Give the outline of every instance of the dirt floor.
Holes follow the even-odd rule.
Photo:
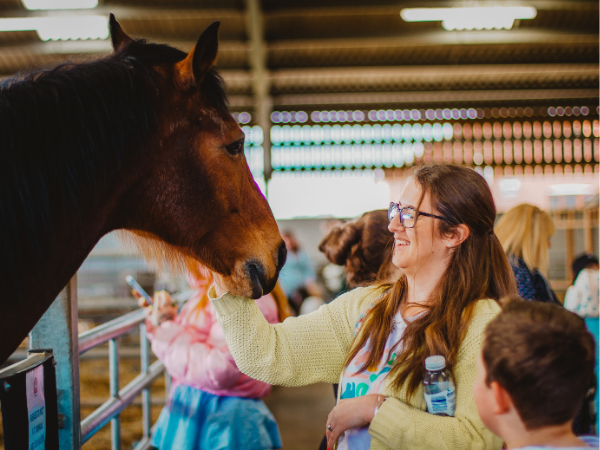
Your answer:
[[[301,388],[292,388],[274,387],[272,393],[265,401],[279,423],[285,450],[316,450],[323,435],[327,416],[334,404],[334,400],[331,385],[320,384]],[[109,369],[107,359],[82,359],[80,363],[81,411],[82,420],[109,397]],[[124,410],[121,415],[122,450],[132,449],[142,436],[142,412],[138,401]],[[107,450],[111,448],[111,427],[109,423],[87,442],[83,446],[83,450]],[[120,368],[120,386],[123,387],[140,373],[140,361],[132,358],[123,358]],[[153,385],[151,395],[154,405],[152,409],[152,424],[156,421],[161,410],[164,397],[164,377],[160,377]],[[0,417],[0,450],[4,450],[2,422]]]

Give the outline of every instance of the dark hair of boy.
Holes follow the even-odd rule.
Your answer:
[[[594,375],[595,353],[595,343],[582,318],[560,306],[546,303],[525,301],[517,297],[501,299],[502,312],[487,325],[482,355],[487,374],[486,383],[488,387],[493,380],[507,391],[526,428],[532,430],[547,426],[564,424],[574,419],[586,393],[591,385]]]

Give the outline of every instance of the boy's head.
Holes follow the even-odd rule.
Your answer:
[[[479,366],[479,375],[473,392],[482,421],[493,431],[499,430],[495,421],[502,413],[503,408],[498,406],[508,396],[525,428],[531,430],[554,425],[562,425],[573,420],[594,376],[595,344],[593,336],[588,332],[583,319],[559,306],[545,303],[511,298],[502,300],[503,311],[487,325]]]

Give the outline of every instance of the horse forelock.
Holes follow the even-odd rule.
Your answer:
[[[219,113],[222,114],[229,114],[229,101],[224,81],[217,69],[213,67],[206,74],[200,85],[200,90],[205,97],[209,100],[209,105]]]

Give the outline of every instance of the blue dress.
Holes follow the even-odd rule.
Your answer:
[[[179,385],[174,388],[169,403],[162,410],[152,437],[152,445],[162,450],[238,450],[242,449],[259,450],[278,449],[282,447],[281,439],[275,419],[264,403],[259,399],[217,396],[186,385]]]

